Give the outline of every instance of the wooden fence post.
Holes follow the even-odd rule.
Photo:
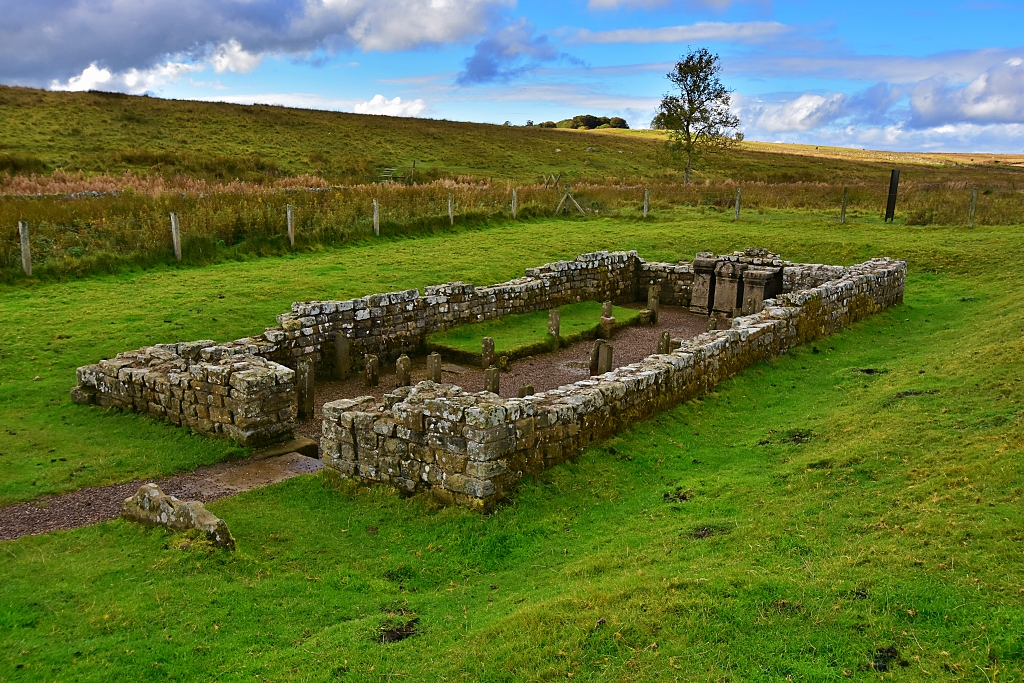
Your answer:
[[[173,246],[175,258],[179,263],[182,259],[182,253],[178,217],[176,212],[171,212],[170,216]]]
[[[377,199],[373,199],[373,228],[375,236],[379,236],[380,232],[379,221],[379,204]]]
[[[737,189],[737,193],[735,203],[734,221],[738,221],[740,216],[741,204],[742,189],[741,187]]]
[[[649,213],[649,188],[644,188],[643,213],[643,217],[646,219]]]
[[[454,225],[453,200],[453,195],[449,193],[448,198],[448,214],[450,222],[450,225]]]
[[[841,211],[840,220],[840,225],[845,224],[847,207],[849,196],[849,188],[844,186],[843,194]]]
[[[287,232],[290,245],[293,249],[295,243],[294,230],[294,221],[293,206],[289,203],[286,207],[287,219]]]
[[[971,201],[970,203],[968,227],[972,229],[974,228],[974,221],[975,217],[978,192],[977,188],[972,188]]]
[[[512,188],[512,203],[511,208],[513,220],[516,218],[517,208],[517,193],[516,188]]]
[[[30,244],[28,223],[24,221],[19,221],[18,225],[22,263],[23,269],[26,275],[31,276],[32,272]]]

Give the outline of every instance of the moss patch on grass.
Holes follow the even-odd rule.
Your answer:
[[[495,342],[495,356],[507,356],[511,359],[557,350],[559,343],[564,346],[581,340],[595,338],[599,331],[602,304],[596,300],[571,304],[560,307],[560,336],[557,340],[548,333],[548,311],[538,311],[465,325],[429,335],[426,341],[427,350],[440,352],[445,358],[459,359],[465,362],[480,362],[482,339],[490,336]],[[616,319],[616,326],[634,325],[639,319],[640,311],[636,309],[614,306],[613,315]]]

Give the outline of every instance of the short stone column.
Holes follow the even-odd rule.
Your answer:
[[[379,386],[379,361],[377,356],[372,354],[367,354],[365,357],[365,369],[364,367],[366,386],[369,387],[375,387]]]
[[[600,375],[611,371],[613,366],[613,349],[612,345],[606,343],[601,345],[599,352],[597,374]]]
[[[738,314],[742,306],[742,275],[749,265],[732,261],[725,261],[718,264],[715,271],[715,291],[713,311],[731,317]]]
[[[589,369],[590,375],[593,376],[598,374],[600,349],[606,342],[602,339],[598,339],[593,346],[590,356]]]
[[[709,315],[713,307],[716,287],[715,279],[715,271],[719,260],[712,257],[713,255],[707,252],[702,252],[697,255],[693,262],[694,278],[691,290],[691,296],[690,311],[704,315]]]
[[[652,323],[657,324],[659,319],[660,301],[660,286],[653,285],[648,288],[648,298],[647,309],[652,312]]]
[[[436,383],[441,383],[442,379],[442,365],[440,353],[433,352],[427,356],[427,379]]]
[[[351,362],[350,357],[350,341],[344,333],[339,331],[334,338],[334,348],[335,354],[334,375],[335,379],[342,380],[346,379],[349,375]]]
[[[525,384],[519,388],[518,393],[518,398],[524,398],[535,394],[535,390],[533,384]]]
[[[602,305],[602,315],[600,321],[600,336],[605,339],[610,339],[614,330],[615,320],[613,316],[613,305],[611,301],[605,301]]]
[[[407,355],[403,354],[396,360],[396,387],[411,386],[411,360]]]
[[[298,360],[296,371],[296,385],[298,396],[298,418],[303,419],[313,419],[315,410],[315,394],[314,361],[312,357],[303,357]]]
[[[496,367],[489,367],[484,372],[484,382],[485,386],[484,390],[496,394],[500,395],[500,370]]]
[[[548,317],[548,333],[554,337],[557,341],[560,337],[560,311],[556,309],[550,309]]]
[[[744,272],[742,277],[743,293],[743,298],[741,310],[741,315],[749,315],[760,312],[763,308],[763,303],[766,298],[771,298],[769,293],[775,274],[774,270],[750,268]]]
[[[493,338],[487,337],[483,337],[482,342],[482,347],[481,366],[484,370],[490,367],[494,364],[495,354],[495,347]]]
[[[657,349],[657,354],[666,354],[670,353],[671,336],[669,331],[666,330],[661,333]]]

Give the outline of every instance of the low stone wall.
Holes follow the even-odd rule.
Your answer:
[[[581,255],[572,261],[561,261],[525,270],[525,277],[484,287],[458,282],[426,287],[422,296],[416,289],[368,296],[352,300],[294,303],[291,312],[277,317],[285,337],[274,334],[274,338],[280,349],[268,356],[291,367],[299,356],[313,356],[320,374],[333,373],[336,359],[333,349],[333,339],[340,334],[348,338],[350,347],[350,370],[360,370],[365,354],[374,354],[382,360],[395,360],[400,354],[416,352],[429,334],[463,324],[553,308],[569,303],[591,300],[611,300],[617,303],[634,301],[639,261],[636,251],[624,252],[598,252]]]
[[[661,303],[722,316],[757,311],[769,292],[803,290],[847,275],[850,269],[834,266],[792,264],[763,249],[751,249],[722,256],[701,252],[693,262],[667,263],[646,262],[634,251],[596,252],[526,270],[524,277],[481,288],[458,281],[425,288],[422,295],[416,289],[378,294],[342,301],[295,302],[290,312],[278,316],[279,326],[267,328],[262,334],[219,344],[209,340],[158,345],[120,354],[114,359],[78,369],[79,385],[71,391],[75,401],[144,412],[203,432],[227,436],[247,446],[289,438],[295,425],[297,401],[294,371],[301,361],[312,361],[318,375],[334,375],[338,358],[347,359],[348,371],[361,369],[366,354],[374,354],[383,362],[420,350],[427,334],[462,324],[552,308],[579,301],[596,300],[623,303],[646,300],[649,286],[658,286]],[[347,353],[335,353],[335,342],[341,337],[348,345]]]
[[[877,259],[835,272],[840,276],[803,291],[784,293],[764,302],[764,311],[733,319],[731,329],[706,333],[692,340],[677,340],[678,349],[669,354],[655,355],[592,379],[523,398],[504,399],[487,392],[468,394],[456,386],[426,382],[391,393],[379,404],[371,397],[331,402],[324,406],[322,449],[326,465],[344,476],[392,485],[407,493],[428,490],[441,501],[487,510],[504,498],[521,478],[571,458],[584,447],[654,413],[697,396],[751,364],[782,354],[793,346],[836,331],[854,321],[902,301],[907,263],[888,259]],[[789,273],[794,283],[827,271],[811,266]]]
[[[689,307],[691,302],[691,290],[694,278],[693,264],[688,263],[670,264],[666,263],[644,262],[641,258],[641,263],[638,273],[638,283],[636,300],[646,301],[649,286],[657,286],[659,290],[659,300],[661,304],[684,307]]]
[[[292,434],[296,416],[295,372],[287,367],[248,353],[233,353],[231,349],[216,346],[212,340],[154,346],[120,354],[115,358],[77,369],[78,386],[72,390],[72,397],[76,402],[136,411],[202,432],[229,437],[246,446],[258,446],[284,439]]]

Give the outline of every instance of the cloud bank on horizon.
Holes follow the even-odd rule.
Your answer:
[[[726,85],[735,90],[734,105],[747,139],[912,150],[1019,152],[1024,148],[1024,48],[1014,27],[1024,25],[1024,5],[968,0],[910,0],[900,3],[866,0],[854,5],[826,2],[810,5],[793,0],[570,0],[555,8],[539,0],[44,0],[34,3],[0,0],[0,79],[1,83],[64,90],[105,90],[179,98],[277,104],[400,116],[422,116],[495,122],[558,119],[585,112],[625,117],[634,127],[646,126],[668,84],[663,75],[688,47],[708,47],[721,55]]]

